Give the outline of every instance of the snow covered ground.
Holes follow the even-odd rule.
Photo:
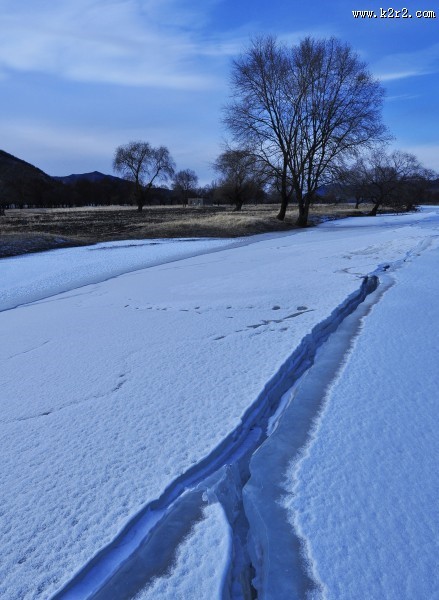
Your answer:
[[[338,379],[328,394],[323,414],[314,427],[313,439],[301,464],[288,479],[296,484],[289,504],[292,520],[306,540],[313,579],[320,582],[326,598],[335,600],[359,598],[399,600],[412,598],[425,599],[439,598],[439,472],[437,468],[439,457],[439,371],[438,366],[439,330],[439,252],[438,248],[418,258],[394,274],[395,284],[372,310]]]
[[[0,261],[0,301],[4,310],[0,315],[0,441],[3,459],[0,466],[0,529],[3,548],[0,570],[0,598],[23,599],[57,597],[85,598],[107,585],[111,591],[126,584],[108,580],[124,562],[134,598],[191,598],[238,597],[237,582],[246,569],[241,547],[247,524],[240,508],[239,491],[253,451],[264,439],[268,421],[288,388],[307,368],[326,337],[368,293],[362,279],[374,272],[416,273],[417,265],[438,253],[439,211],[431,208],[415,215],[354,219],[331,223],[299,233],[268,235],[242,241],[215,240],[131,246],[113,245],[95,261],[91,249],[78,248]],[[360,517],[360,533],[352,523],[341,531],[335,498],[331,523],[320,524],[325,507],[322,497],[327,471],[317,485],[313,476],[320,468],[318,441],[324,442],[323,427],[333,403],[330,395],[307,459],[300,463],[291,455],[291,477],[282,483],[288,509],[284,527],[293,537],[296,523],[314,564],[308,575],[330,597],[343,597],[331,578],[329,538],[340,531],[338,553],[342,555],[351,534],[365,542],[372,505]],[[339,423],[335,415],[326,429],[335,429],[342,456],[347,456],[341,442],[356,441],[340,432],[357,416],[359,400],[345,409],[348,416]],[[139,560],[129,558],[143,540],[160,545],[169,538],[169,547],[142,558],[147,575],[137,576]],[[360,365],[348,391],[338,392],[344,398],[365,381],[364,394],[370,398],[372,384],[382,379],[377,370],[364,376]],[[337,580],[350,598],[359,558],[340,566]],[[437,552],[433,535],[421,542],[412,534],[413,553]],[[372,455],[366,458],[363,488],[383,489],[366,479],[376,475]],[[407,283],[401,294],[419,300],[416,288]],[[438,456],[433,445],[422,478]],[[383,336],[371,333],[368,346],[381,345]],[[371,553],[370,573],[378,570],[379,555]],[[341,472],[337,499],[342,495],[348,478]],[[383,308],[399,280],[375,305]],[[265,559],[253,549],[256,564],[262,571]],[[384,422],[400,418],[393,405]],[[406,397],[412,395],[413,375],[404,389]],[[409,456],[417,436],[407,436]],[[352,509],[357,516],[362,509],[360,496]],[[402,326],[401,318],[393,325],[393,336]],[[390,458],[383,478],[396,464]],[[437,384],[436,373],[429,365],[433,386]],[[363,435],[381,436],[379,428]],[[431,512],[426,527],[436,525]],[[185,243],[193,257],[184,258]],[[392,347],[381,361],[384,369]],[[381,571],[384,586],[391,578]],[[388,450],[384,439],[380,456]],[[124,597],[113,592],[105,597]]]
[[[2,261],[0,268],[0,310],[4,310],[93,283],[97,283],[124,273],[193,256],[226,247],[235,247],[242,244],[244,240],[210,239],[155,239],[106,242],[84,247],[63,249],[15,257]]]

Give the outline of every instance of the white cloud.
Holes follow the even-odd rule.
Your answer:
[[[206,37],[205,27],[213,1],[184,2],[173,0],[61,0],[50,3],[44,0],[26,0],[0,9],[3,30],[0,42],[0,71],[43,72],[79,81],[105,82],[114,84],[182,89],[196,89],[209,88],[219,85],[212,70],[212,64],[208,67],[204,58],[226,56],[236,52],[237,43],[217,36]]]
[[[405,79],[410,77],[414,77],[427,74],[421,70],[417,71],[413,70],[403,70],[399,71],[384,73],[380,73],[377,75],[378,79],[384,82]]]
[[[44,73],[80,82],[94,82],[182,90],[212,89],[224,87],[224,76],[230,57],[236,55],[247,45],[249,34],[254,26],[250,20],[241,27],[219,32],[213,19],[213,8],[225,0],[56,0],[21,0],[6,6],[0,2],[0,19],[2,23],[2,35],[0,39],[0,73],[11,71]],[[281,39],[288,42],[296,42],[311,32],[282,34]],[[256,28],[261,31],[260,23]]]
[[[427,48],[414,52],[400,53],[387,56],[383,58],[373,65],[373,71],[380,80],[385,81],[389,81],[430,74],[435,73],[439,71],[439,44],[435,44]]]
[[[403,100],[411,100],[416,99],[420,97],[420,95],[418,94],[405,93],[405,94],[394,95],[385,97],[385,101],[390,102],[398,101]]]

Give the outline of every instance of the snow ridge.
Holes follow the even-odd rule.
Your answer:
[[[178,528],[187,530],[187,521],[193,524],[199,517],[202,503],[219,501],[223,506],[234,533],[233,554],[231,559],[230,570],[225,579],[224,598],[245,598],[254,593],[251,588],[251,580],[254,573],[248,554],[247,544],[248,524],[242,504],[242,488],[248,480],[250,458],[267,437],[267,431],[270,419],[275,414],[284,395],[313,364],[318,349],[339,326],[379,285],[379,279],[375,274],[364,278],[359,289],[352,294],[325,319],[314,327],[266,385],[256,400],[243,415],[240,426],[230,433],[211,454],[170,483],[159,498],[145,506],[125,527],[114,540],[94,557],[59,591],[53,596],[52,600],[75,598],[98,598],[109,597],[105,590],[113,590],[111,597],[121,597],[114,594],[114,589],[124,590],[133,585],[132,579],[138,577],[129,567],[130,563],[141,549],[143,568],[147,562],[150,574],[149,581],[163,571],[164,565],[170,558],[163,559],[160,565],[154,550],[154,541],[159,537],[158,533],[168,522],[173,529],[175,544],[183,538]],[[142,582],[136,582],[134,588],[139,589],[148,583],[143,576]],[[174,511],[179,511],[181,518],[174,522],[172,518]]]

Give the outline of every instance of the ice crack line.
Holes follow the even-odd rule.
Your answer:
[[[284,396],[280,418],[277,414],[272,421],[270,435],[251,457],[249,466],[250,476],[243,490],[243,504],[249,524],[249,553],[256,572],[254,583],[260,598],[269,599],[285,598],[296,600],[322,593],[323,588],[312,568],[313,562],[307,542],[302,536],[286,499],[292,498],[299,465],[305,453],[305,449],[315,434],[316,423],[327,396],[327,390],[343,367],[361,328],[361,323],[371,309],[393,282],[389,276],[382,276],[382,284],[350,313],[324,344],[320,345],[313,364]],[[384,265],[382,271],[386,271],[390,265]]]
[[[113,394],[117,393],[127,382],[127,379],[124,373],[118,376],[118,380],[111,389],[106,391],[65,403],[56,407],[51,407],[41,412],[33,414],[21,416],[10,419],[0,420],[0,424],[8,424],[33,420],[48,416],[57,413],[74,406],[77,406],[91,402],[95,402],[104,399],[110,400]]]
[[[12,359],[35,351],[38,350],[43,347],[49,343],[50,343],[50,340],[46,340],[40,344],[27,350],[25,350],[9,356],[8,358],[7,356],[7,360],[11,360]]]
[[[269,420],[276,412],[283,395],[313,364],[318,349],[338,327],[379,284],[378,276],[364,277],[361,287],[352,294],[323,321],[315,326],[311,332],[307,335],[274,377],[268,382],[257,399],[244,414],[241,423],[213,452],[171,483],[159,498],[146,505],[125,527],[113,542],[103,549],[87,564],[54,596],[53,600],[100,598],[129,598],[162,570],[154,553],[154,540],[158,531],[166,526],[175,510],[180,510],[191,494],[199,495],[199,489],[208,489],[224,506],[231,494],[218,491],[233,488],[235,498],[234,507],[225,507],[225,511],[233,521],[234,541],[233,558],[229,580],[229,589],[224,591],[224,598],[250,598],[253,594],[249,581],[252,571],[246,548],[246,531],[248,527],[242,506],[242,489],[249,477],[250,458],[266,438]],[[129,569],[129,565],[136,562],[139,551],[148,565],[148,577],[143,577]],[[198,512],[192,508],[187,517]],[[236,592],[237,585],[241,588],[240,594]]]

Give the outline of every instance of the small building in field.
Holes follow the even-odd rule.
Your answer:
[[[188,203],[187,201],[188,206],[203,206],[205,202],[203,198],[188,198]]]

